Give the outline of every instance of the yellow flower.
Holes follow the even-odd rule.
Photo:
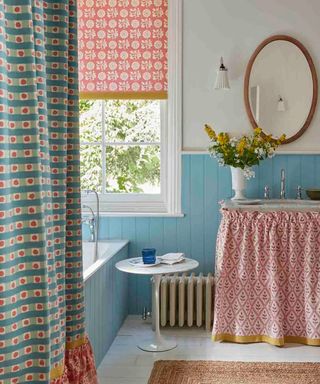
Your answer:
[[[262,136],[258,135],[259,136],[254,136],[253,139],[253,144],[254,146],[258,146],[262,143],[264,142],[264,138]]]
[[[222,133],[219,133],[217,137],[217,141],[222,145],[227,144],[229,142],[230,138],[228,134],[229,133],[225,133],[221,132]]]
[[[260,135],[262,133],[262,129],[259,127],[258,127],[254,129],[254,131],[256,135]]]
[[[273,141],[272,135],[270,134],[265,136],[265,141],[269,143]]]
[[[286,137],[286,135],[284,134],[282,134],[279,139],[279,140],[281,143],[285,141]]]
[[[207,134],[211,140],[216,140],[217,137],[215,132],[210,126],[206,124],[205,126],[205,130]]]
[[[286,139],[286,135],[284,134],[283,134],[278,138],[272,138],[272,140],[275,146],[278,146],[282,144]]]
[[[242,138],[239,142],[236,149],[237,149],[237,152],[241,155],[243,154],[244,150],[246,147],[246,142],[245,138]]]

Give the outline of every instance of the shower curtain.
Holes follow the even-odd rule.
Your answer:
[[[0,0],[0,384],[17,383],[52,383],[56,384],[97,383],[94,360],[90,344],[85,334],[83,286],[82,273],[79,162],[76,0]]]

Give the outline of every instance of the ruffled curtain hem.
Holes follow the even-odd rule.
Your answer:
[[[96,372],[94,356],[90,342],[88,338],[86,338],[83,344],[75,348],[71,349],[67,349],[65,353],[65,363],[62,375],[57,378],[55,372],[51,371],[51,377],[53,377],[50,382],[50,384],[98,384],[97,372]]]

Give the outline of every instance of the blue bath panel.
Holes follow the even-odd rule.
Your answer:
[[[128,246],[126,246],[121,250],[91,276],[85,283],[86,329],[91,341],[97,366],[99,365],[107,352],[123,322],[127,316],[129,307],[128,303],[131,296],[128,289],[128,274],[121,272],[115,268],[115,264],[119,261],[128,258]]]

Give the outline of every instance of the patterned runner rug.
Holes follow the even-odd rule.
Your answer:
[[[157,361],[154,365],[148,384],[303,384],[320,384],[320,363],[265,363],[227,362],[205,361]]]

